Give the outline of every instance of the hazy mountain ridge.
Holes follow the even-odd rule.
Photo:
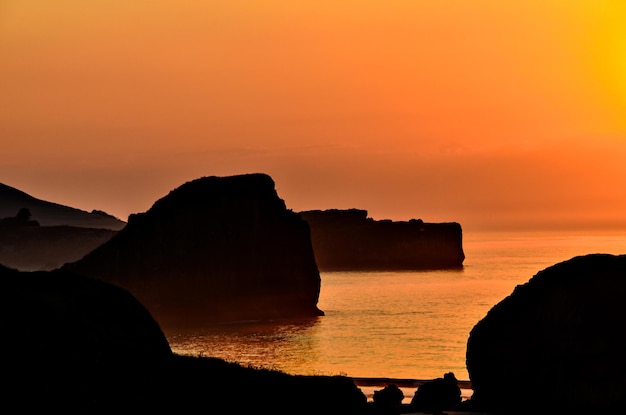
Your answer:
[[[2,227],[0,231],[0,264],[24,271],[51,270],[61,267],[64,263],[76,261],[113,237],[118,231],[108,229],[90,228],[62,225],[57,226],[36,226]]]
[[[126,222],[102,211],[96,210],[89,212],[83,210],[36,198],[22,191],[5,184],[0,183],[0,218],[14,217],[21,208],[26,208],[30,210],[33,219],[37,220],[41,226],[53,226],[64,225],[85,228],[91,228],[108,229],[116,231],[125,227]]]
[[[0,264],[23,271],[50,270],[58,268],[67,262],[76,261],[100,245],[107,241],[121,229],[125,228],[126,223],[102,211],[96,210],[89,212],[36,198],[20,190],[0,183]],[[17,218],[25,209],[30,215],[27,221]]]

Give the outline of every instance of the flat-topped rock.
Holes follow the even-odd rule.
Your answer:
[[[359,209],[331,209],[305,211],[299,212],[300,216],[309,223],[314,251],[318,266],[321,271],[356,270],[409,270],[458,268],[462,266],[465,257],[462,242],[462,229],[459,223],[426,223],[419,219],[407,221],[375,220],[367,216],[367,211]]]

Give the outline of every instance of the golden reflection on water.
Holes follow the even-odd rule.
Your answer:
[[[299,368],[301,374],[315,374],[317,339],[315,333],[316,327],[319,323],[320,316],[309,319],[283,320],[264,322],[247,322],[180,329],[164,328],[165,333],[169,340],[173,351],[182,354],[218,357],[228,361],[235,362],[260,368],[276,369],[289,372],[288,367]]]
[[[432,379],[452,370],[459,379],[468,380],[464,358],[466,340],[470,329],[502,292],[510,289],[512,285],[466,279],[463,271],[367,273],[359,272],[324,273],[319,305],[326,315],[307,320],[219,325],[189,329],[164,329],[173,351],[183,354],[212,356],[246,365],[276,369],[295,374],[346,375],[356,377],[385,377],[417,379]]]
[[[314,319],[265,323],[248,323],[181,329],[163,328],[173,351],[183,354],[213,356],[251,366],[277,369],[292,374],[345,375],[355,377],[381,377],[411,379],[434,379],[451,370],[459,380],[470,380],[464,363],[467,339],[472,328],[497,303],[512,292],[515,286],[526,282],[541,269],[577,255],[596,252],[626,253],[626,235],[531,234],[523,233],[512,235],[502,233],[465,237],[466,260],[462,270],[410,272],[342,272],[322,273],[322,286],[318,305],[326,314]]]

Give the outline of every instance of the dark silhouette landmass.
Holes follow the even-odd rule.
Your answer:
[[[570,259],[542,270],[525,284],[519,286],[507,297],[493,307],[484,318],[475,325],[470,334],[467,346],[467,367],[473,390],[471,405],[476,410],[500,413],[626,413],[626,336],[626,308],[623,303],[626,290],[626,255],[591,254]]]
[[[61,411],[65,413],[160,412],[183,413],[205,409],[209,412],[303,414],[369,414],[451,410],[503,414],[542,413],[623,413],[626,408],[626,338],[626,309],[622,305],[626,284],[626,255],[593,254],[577,257],[544,269],[495,306],[473,327],[467,342],[467,367],[473,392],[470,400],[459,403],[458,382],[449,376],[424,383],[413,404],[398,407],[399,393],[390,385],[377,394],[377,401],[370,406],[352,378],[341,376],[295,376],[272,370],[251,368],[213,358],[175,355],[171,350],[161,329],[163,321],[189,322],[195,316],[206,322],[303,316],[312,319],[324,313],[316,307],[321,282],[313,251],[312,227],[302,214],[287,210],[268,175],[254,174],[219,178],[205,177],[184,184],[156,202],[147,212],[130,216],[128,224],[111,238],[81,259],[51,271],[23,272],[0,265],[0,307],[2,399],[0,407],[24,412]],[[12,229],[31,230],[43,228],[24,205],[0,221],[2,235]],[[345,224],[345,214],[367,220],[365,211],[335,212]],[[408,224],[425,229],[423,221],[415,220]],[[381,221],[383,226],[395,226],[391,221]]]
[[[127,413],[171,413],[184,414],[197,412],[243,414],[259,413],[315,415],[380,415],[407,412],[411,408],[401,405],[402,392],[396,387],[390,386],[374,393],[375,402],[369,402],[352,377],[336,375],[293,375],[271,369],[250,367],[212,357],[180,355],[173,353],[158,323],[149,312],[132,294],[120,287],[65,270],[25,272],[0,266],[0,326],[2,333],[0,360],[2,387],[0,408],[6,412],[33,413],[96,414]]]
[[[121,230],[127,223],[119,219],[100,210],[94,210],[90,212],[51,202],[38,199],[24,192],[4,184],[0,183],[0,218],[13,217],[20,209],[25,208],[29,210],[33,217],[38,221],[41,226],[55,226],[64,225],[77,227],[96,228],[115,230]]]
[[[367,399],[351,378],[341,376],[295,376],[272,370],[245,367],[216,358],[184,356],[173,353],[156,320],[130,293],[119,287],[64,270],[24,272],[0,266],[0,326],[2,333],[0,360],[2,387],[0,406],[5,413],[54,413],[77,414],[146,413],[174,413],[181,414],[202,412],[240,414],[263,413],[286,414],[363,414]]]
[[[29,208],[21,208],[15,216],[0,219],[0,264],[23,271],[52,270],[58,268],[67,262],[77,261],[92,250],[110,239],[117,231],[100,228],[86,228],[62,225],[54,226],[40,226],[39,221],[32,219]]]
[[[461,226],[457,223],[425,223],[419,219],[407,221],[374,220],[367,217],[367,211],[358,209],[330,209],[298,212],[309,224],[317,267],[322,271],[349,270],[404,270],[461,268],[464,260]],[[21,221],[21,226],[12,228],[10,233],[0,234],[0,263],[22,270],[50,270],[58,268],[69,262],[75,262],[108,240],[127,224],[103,212],[95,210],[89,213],[76,209],[36,199],[16,189],[0,184],[0,213],[13,206],[12,216],[0,218],[0,228],[3,222],[16,222],[17,206],[30,212],[30,208],[23,206],[36,206],[34,218],[29,221],[42,226],[38,230],[27,229]]]
[[[273,180],[267,175],[259,173],[225,177],[204,177],[183,184],[158,201],[145,213],[131,215],[127,225],[112,238],[76,262],[66,264],[63,268],[124,287],[139,299],[161,323],[189,324],[195,319],[200,323],[319,316],[324,314],[317,306],[321,282],[312,247],[309,226],[299,215],[287,209],[283,200],[278,197]]]
[[[419,219],[407,221],[375,220],[368,217],[366,210],[354,209],[340,210],[339,209],[303,211],[298,213],[309,223],[316,260],[320,271],[361,270],[408,270],[461,268],[465,257],[463,250],[461,225],[457,223],[426,223]]]

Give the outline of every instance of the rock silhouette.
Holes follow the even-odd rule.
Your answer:
[[[321,271],[354,270],[407,270],[457,268],[462,267],[465,256],[463,251],[461,226],[457,223],[426,223],[418,219],[407,221],[375,220],[368,218],[366,210],[354,209],[341,210],[339,209],[303,211],[298,213],[309,223],[314,251],[318,266]]]
[[[394,383],[386,385],[382,390],[375,390],[373,393],[373,401],[369,404],[368,413],[374,415],[396,415],[402,413],[403,407],[402,402],[404,398],[404,394],[400,388]]]
[[[318,316],[324,314],[317,306],[321,282],[312,247],[309,226],[299,215],[287,209],[283,200],[278,197],[272,177],[259,173],[224,177],[203,177],[183,184],[158,201],[145,213],[131,215],[125,228],[108,241],[78,261],[64,265],[67,269],[122,286],[138,298],[160,322],[191,323],[195,316],[203,323],[243,320]]]
[[[511,294],[493,307],[484,318],[475,325],[470,334],[467,346],[467,367],[474,392],[470,402],[472,409],[502,413],[623,413],[626,409],[626,379],[623,375],[626,364],[626,309],[624,305],[624,293],[626,289],[626,255],[588,254],[554,265],[539,272],[525,284],[517,286]]]
[[[3,383],[3,405],[9,400],[23,398],[19,404],[20,411],[28,412],[30,405],[48,405],[54,407],[61,402],[66,409],[73,405],[88,407],[105,401],[110,390],[106,383],[114,380],[122,395],[131,391],[124,389],[136,380],[146,381],[145,374],[153,370],[160,370],[172,355],[168,342],[156,322],[145,308],[131,295],[121,288],[66,271],[36,272],[22,272],[0,266],[0,325],[2,329],[1,360]]]
[[[444,411],[457,410],[461,407],[462,400],[460,387],[456,378],[452,372],[447,372],[442,378],[432,379],[422,384],[416,391],[409,405],[412,411],[419,412],[437,414],[443,414]]]

